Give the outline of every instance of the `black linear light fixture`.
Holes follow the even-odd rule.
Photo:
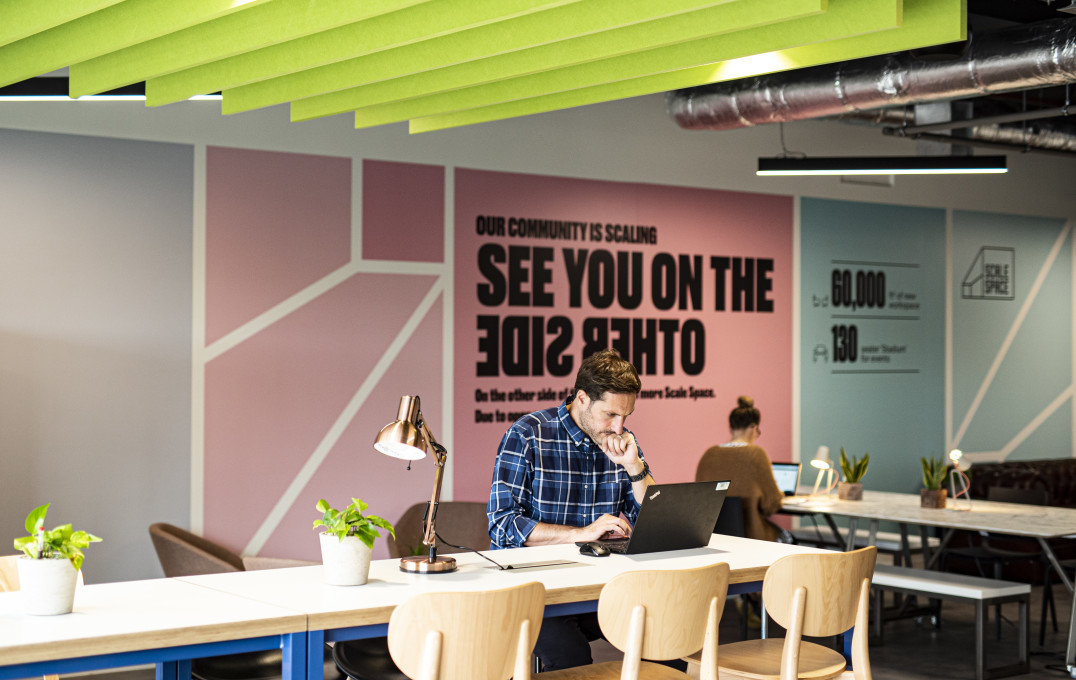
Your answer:
[[[792,157],[758,158],[757,176],[820,175],[896,175],[919,174],[999,174],[1008,172],[1005,156],[883,156],[865,157]]]

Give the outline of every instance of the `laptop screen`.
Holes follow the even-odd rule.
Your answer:
[[[786,496],[795,495],[798,486],[800,474],[800,463],[794,463],[774,462],[772,465],[773,473],[778,487]]]

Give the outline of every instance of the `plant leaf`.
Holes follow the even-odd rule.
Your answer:
[[[28,515],[25,521],[25,530],[30,534],[36,536],[37,532],[43,525],[45,516],[50,505],[50,502],[33,509]]]

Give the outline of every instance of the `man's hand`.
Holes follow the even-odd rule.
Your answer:
[[[630,524],[622,518],[604,514],[588,526],[577,529],[578,541],[589,541],[607,538],[621,538],[630,536],[632,528]]]
[[[639,457],[637,444],[633,435],[626,431],[621,434],[608,434],[600,444],[601,449],[612,462],[622,466],[629,475],[636,475],[643,471],[643,464]]]

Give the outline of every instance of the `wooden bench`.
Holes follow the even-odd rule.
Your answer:
[[[878,564],[875,568],[872,584],[874,591],[874,609],[872,616],[878,640],[882,639],[884,623],[887,619],[882,597],[884,591],[948,600],[971,602],[975,605],[976,665],[976,680],[1029,673],[1029,637],[1028,610],[1031,587],[1027,584],[914,568]],[[987,607],[1016,601],[1019,609],[1019,659],[1016,663],[990,668],[986,666],[987,649],[986,630]]]

